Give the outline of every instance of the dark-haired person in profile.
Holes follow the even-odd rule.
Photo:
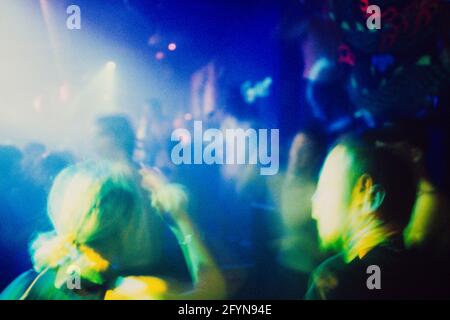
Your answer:
[[[106,114],[97,118],[94,124],[94,130],[92,138],[95,156],[96,161],[106,161],[115,163],[121,166],[127,167],[136,184],[141,185],[143,179],[140,173],[142,163],[138,163],[135,156],[136,152],[139,148],[137,142],[135,129],[129,117],[125,114],[118,113],[116,114]],[[149,216],[148,228],[153,236],[152,243],[160,242],[154,247],[160,250],[157,268],[166,275],[171,277],[180,278],[188,281],[190,277],[184,263],[183,253],[169,227],[168,221],[154,214],[154,210],[150,206],[149,201],[144,201],[143,205]],[[140,268],[137,272],[145,272],[150,266]],[[151,169],[150,172],[162,174],[159,169],[155,170]],[[154,164],[145,163],[146,167]],[[154,151],[145,149],[145,152]],[[152,270],[156,267],[152,265]],[[150,140],[154,137],[148,137]],[[146,192],[141,189],[140,192]]]
[[[130,165],[133,163],[133,155],[136,145],[135,131],[130,121],[127,116],[120,114],[113,114],[111,115],[106,115],[98,118],[95,123],[95,133],[93,137],[95,148],[95,152],[99,158],[110,161],[119,162]]]
[[[413,251],[404,249],[402,233],[409,221],[416,196],[417,184],[414,171],[408,160],[392,149],[356,139],[348,139],[337,144],[328,155],[321,172],[316,192],[313,198],[313,216],[317,221],[319,234],[323,248],[336,250],[339,254],[325,261],[313,273],[306,299],[404,299],[449,298],[450,279],[445,258],[427,256],[426,260]]]

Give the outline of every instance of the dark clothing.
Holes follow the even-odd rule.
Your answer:
[[[315,300],[319,299],[358,300],[387,299],[450,299],[450,272],[448,255],[444,257],[430,256],[418,251],[408,251],[386,246],[381,246],[372,250],[362,259],[357,258],[346,265],[342,254],[329,258],[317,268],[310,281],[311,284],[305,299]],[[368,266],[375,265],[380,268],[381,289],[369,289],[367,284],[368,280],[374,273],[368,271]]]
[[[30,270],[22,274],[7,287],[0,295],[0,300],[17,300],[21,299],[30,300],[96,300],[103,299],[106,289],[101,288],[91,292],[85,291],[70,290],[64,285],[59,289],[55,288],[55,281],[56,273],[52,269],[45,273],[39,274],[32,270]]]

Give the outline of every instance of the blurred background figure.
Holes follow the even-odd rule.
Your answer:
[[[307,282],[310,274],[325,256],[320,249],[319,239],[315,222],[312,218],[311,200],[316,188],[318,171],[323,160],[323,154],[326,146],[324,139],[319,133],[305,130],[296,134],[293,140],[289,154],[288,166],[280,192],[281,233],[279,262],[283,268],[279,275],[286,287],[282,289],[283,294],[291,294],[290,298],[302,298],[307,289]]]
[[[103,159],[128,165],[133,165],[133,154],[135,150],[135,141],[136,139],[133,127],[127,117],[123,115],[111,115],[98,118],[96,122],[94,137],[95,151],[98,157]]]
[[[130,177],[135,178],[135,182],[138,186],[142,183],[142,178],[139,172],[143,164],[136,162],[134,156],[138,150],[137,137],[130,119],[126,115],[120,114],[104,115],[96,120],[93,141],[94,139],[94,157],[99,161],[109,161],[118,165],[127,167],[130,172]],[[152,241],[157,249],[161,245],[161,255],[159,259],[158,268],[167,274],[176,275],[180,278],[184,278],[188,277],[187,271],[182,262],[183,257],[175,238],[165,222],[159,217],[151,207],[151,203],[145,195],[147,191],[141,188],[138,190],[142,195],[142,210],[146,211],[148,216],[148,222],[145,227],[152,236]],[[148,152],[153,152],[158,153],[159,148],[150,148],[146,151],[149,157],[153,156]],[[150,119],[148,124],[154,126],[159,125]],[[152,136],[148,135],[148,141],[152,141]]]
[[[0,228],[0,246],[5,253],[1,263],[2,277],[0,277],[0,288],[2,288],[23,270],[31,267],[31,261],[27,255],[29,244],[37,230],[47,228],[50,224],[46,214],[46,197],[56,175],[67,166],[74,162],[70,153],[62,152],[48,153],[43,145],[37,144],[30,144],[22,151],[16,147],[8,146],[0,146],[0,216],[3,222]]]
[[[22,215],[24,213],[17,209],[17,205],[23,201],[21,197],[26,195],[24,193],[20,193],[20,189],[22,181],[21,176],[21,166],[22,154],[20,150],[11,146],[0,146],[0,215],[2,222],[0,225],[0,246],[2,254],[2,258],[0,262],[0,269],[2,273],[0,277],[0,284],[2,288],[17,275],[17,270],[27,268],[30,264],[24,254],[27,250],[27,245],[28,235],[18,231],[20,226],[27,223],[27,217]]]
[[[156,99],[150,99],[143,104],[142,109],[138,114],[136,136],[137,134],[137,143],[134,158],[139,161],[151,166],[155,166],[164,172],[169,173],[173,171],[173,166],[170,160],[170,140],[173,127],[170,116],[164,114],[164,109],[160,101]]]
[[[422,250],[424,254],[428,253],[443,254],[450,251],[450,240],[448,231],[450,227],[450,206],[448,194],[449,186],[448,180],[449,174],[448,162],[450,150],[448,127],[439,119],[431,117],[422,120],[406,120],[392,124],[380,130],[377,134],[377,140],[380,145],[388,146],[402,153],[414,163],[415,171],[418,181],[418,190],[411,220],[404,233],[406,245],[411,248]]]

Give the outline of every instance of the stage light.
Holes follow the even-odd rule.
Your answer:
[[[160,60],[164,59],[165,55],[162,51],[160,51],[156,53],[155,56],[156,60],[160,61]]]
[[[171,51],[175,51],[177,49],[177,45],[174,43],[170,43],[168,46],[168,50]]]
[[[107,62],[106,67],[108,71],[114,71],[116,68],[116,63],[112,61],[108,61],[110,62]]]
[[[150,36],[148,40],[148,45],[151,46],[156,46],[160,40],[160,38],[158,34],[153,34],[155,35]]]

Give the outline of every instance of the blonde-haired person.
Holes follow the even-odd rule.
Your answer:
[[[75,299],[135,299],[224,298],[225,292],[223,278],[211,256],[197,235],[184,209],[187,197],[181,187],[171,184],[152,170],[145,169],[141,171],[143,178],[137,177],[129,167],[115,163],[104,162],[100,164],[88,162],[76,165],[63,171],[56,179],[49,196],[48,213],[54,227],[53,231],[39,235],[30,247],[34,269],[21,275],[5,289],[0,298],[10,300],[21,299],[56,300]],[[171,228],[181,245],[194,281],[191,291],[184,286],[162,278],[146,276],[152,274],[152,266],[157,265],[161,255],[160,231],[163,223],[161,217],[157,213],[170,215],[173,222]],[[136,277],[136,270],[142,270],[143,266],[149,271]]]

